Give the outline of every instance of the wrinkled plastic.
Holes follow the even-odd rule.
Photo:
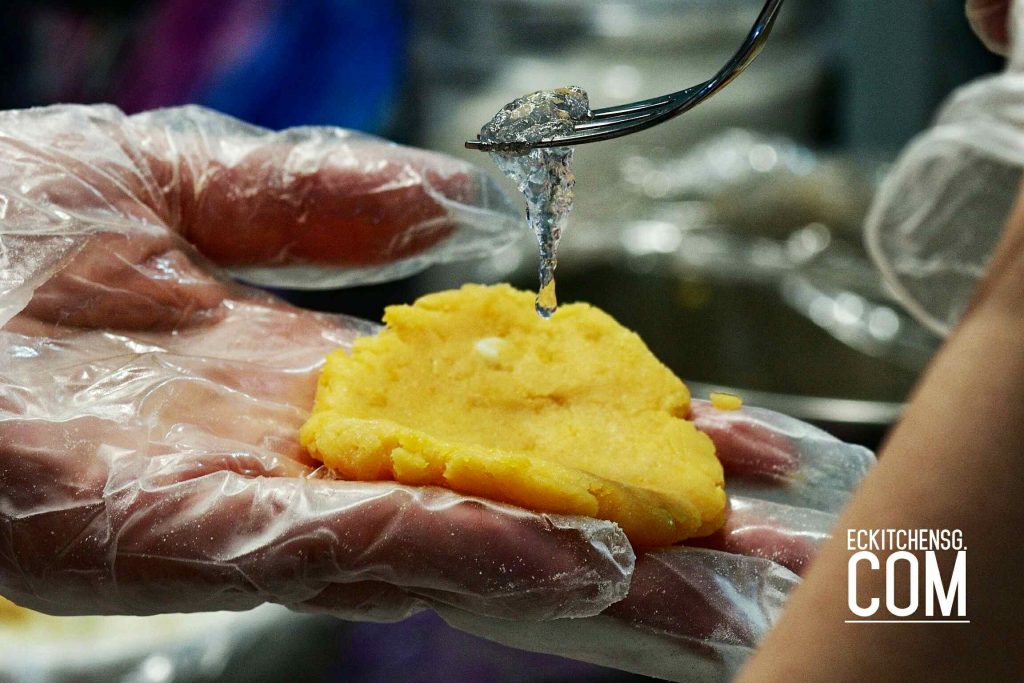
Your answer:
[[[267,601],[309,609],[325,604],[338,615],[367,616],[404,617],[416,595],[500,617],[548,618],[594,614],[624,595],[634,556],[620,529],[608,522],[538,515],[437,489],[333,481],[312,477],[315,467],[298,447],[295,433],[306,417],[322,358],[333,348],[349,345],[357,329],[341,320],[290,310],[274,300],[223,300],[218,324],[157,333],[73,329],[39,335],[35,325],[16,317],[0,335],[4,408],[0,424],[3,487],[0,562],[4,594],[18,604],[52,614],[106,614],[250,608]]]
[[[296,128],[274,133],[198,106],[164,109],[128,117],[111,106],[61,106],[0,113],[0,135],[9,161],[0,168],[0,183],[5,189],[0,214],[6,225],[2,266],[0,323],[6,320],[28,300],[34,287],[93,234],[173,229],[242,278],[260,285],[297,288],[338,287],[397,279],[436,263],[485,255],[510,242],[519,232],[520,212],[486,173],[462,161],[395,145],[366,134],[325,127]],[[259,249],[242,251],[236,247],[242,243],[259,243]]]
[[[938,334],[947,334],[966,311],[976,286],[986,271],[1021,184],[1024,151],[1024,41],[1017,41],[1011,48],[1004,73],[979,79],[960,88],[944,103],[931,128],[917,136],[903,152],[880,189],[866,224],[866,239],[871,254],[899,299],[913,315]],[[1003,24],[1004,3],[978,1],[969,5],[968,14],[991,46],[999,48],[1006,36],[995,30]],[[1024,30],[1024,2],[1015,1],[1012,9],[1008,35],[1021,35]]]
[[[691,416],[714,440],[725,469],[731,509],[724,529],[708,539],[693,540],[704,547],[676,547],[639,554],[628,596],[596,617],[525,624],[487,618],[442,606],[437,610],[447,622],[458,628],[516,647],[555,654],[674,681],[730,681],[781,614],[787,596],[799,583],[799,575],[806,570],[817,547],[826,539],[841,507],[876,459],[868,449],[843,443],[815,427],[764,409],[746,408],[736,411],[720,411],[697,399]]]
[[[834,514],[838,512],[874,463],[874,456],[869,450],[841,442],[822,430],[806,423],[775,412],[754,407],[747,407],[739,411],[722,411],[709,408],[707,402],[695,400],[693,409],[697,426],[715,438],[719,456],[725,466],[728,490],[732,496],[779,503],[796,508]],[[745,449],[758,454],[754,462],[733,454],[731,449]]]
[[[335,481],[298,447],[296,431],[306,418],[324,355],[378,329],[366,322],[304,311],[221,277],[219,267],[262,267],[377,268],[394,277],[393,262],[447,253],[437,239],[470,242],[489,232],[440,227],[449,210],[434,192],[473,206],[479,172],[460,162],[326,129],[268,134],[204,110],[185,108],[128,118],[110,107],[60,107],[0,114],[0,306],[6,313],[0,333],[0,593],[29,608],[53,614],[142,614],[247,609],[266,602],[358,620],[394,621],[431,607],[455,625],[496,640],[678,680],[720,680],[734,671],[770,626],[842,502],[873,460],[871,454],[781,415],[750,409],[726,413],[695,400],[691,417],[714,439],[734,497],[726,528],[694,548],[674,548],[636,556],[619,528],[608,521],[541,514],[433,488]]]
[[[484,176],[469,164],[332,129],[308,129],[271,134],[193,106],[127,118],[112,107],[55,107],[0,114],[0,252],[6,256],[0,294],[9,319],[0,333],[0,573],[4,595],[24,606],[53,614],[131,614],[247,608],[269,601],[307,609],[327,602],[337,614],[362,615],[365,601],[400,616],[414,595],[501,617],[545,618],[594,614],[625,595],[634,555],[620,530],[609,522],[538,515],[437,490],[335,482],[310,476],[317,466],[297,445],[296,434],[311,404],[317,374],[326,353],[375,328],[365,323],[301,311],[265,294],[229,283],[183,239],[187,237],[218,262],[288,264],[301,257],[335,271],[361,261],[394,275],[393,261],[449,253],[436,239],[472,244],[503,218],[491,212],[474,233],[456,217],[444,235],[442,219],[457,198],[469,207]],[[327,224],[310,224],[317,211]]]

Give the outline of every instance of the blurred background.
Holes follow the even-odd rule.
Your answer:
[[[938,341],[901,311],[868,261],[858,232],[877,182],[904,143],[928,124],[937,106],[956,86],[1002,67],[969,32],[961,0],[787,0],[768,47],[750,69],[720,95],[682,118],[638,135],[577,150],[577,205],[562,247],[558,283],[561,300],[591,300],[640,333],[658,356],[704,397],[711,389],[732,389],[750,404],[767,406],[811,421],[846,439],[877,448]],[[469,158],[500,176],[487,158],[462,146],[503,104],[526,92],[577,83],[599,107],[661,94],[705,80],[737,48],[763,0],[226,0],[82,1],[5,0],[0,9],[0,109],[63,102],[112,102],[127,112],[197,102],[269,128],[334,124]],[[395,625],[348,625],[336,620],[294,616],[269,608],[255,613],[142,621],[43,618],[0,603],[0,681],[42,680],[541,681],[629,681],[642,679],[551,657],[520,653],[452,631],[428,613]],[[384,306],[467,281],[509,281],[526,288],[535,287],[536,248],[524,225],[521,243],[481,261],[439,267],[399,282],[341,291],[284,293],[301,305],[378,319]],[[79,650],[51,646],[63,638],[83,645]]]

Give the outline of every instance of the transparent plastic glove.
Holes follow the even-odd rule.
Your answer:
[[[724,528],[714,536],[689,542],[704,547],[677,547],[639,553],[628,596],[596,617],[556,620],[527,624],[491,619],[445,606],[435,608],[448,623],[466,631],[517,647],[566,656],[660,678],[688,683],[731,680],[779,616],[786,598],[808,566],[818,545],[826,539],[840,508],[875,461],[869,450],[843,443],[810,425],[764,409],[746,408],[735,411],[718,411],[705,401],[694,400],[690,417],[713,439],[725,469],[731,508]]]
[[[337,287],[400,278],[434,263],[483,255],[511,241],[519,232],[519,212],[486,173],[453,159],[394,145],[374,137],[333,128],[299,128],[273,133],[200,107],[175,108],[126,117],[114,107],[60,107],[0,113],[0,140],[4,142],[5,164],[0,170],[0,219],[5,221],[0,323],[22,308],[36,287],[95,235],[174,235],[183,237],[209,258],[247,280],[267,286],[310,288]]]
[[[332,130],[315,129],[269,134],[205,110],[188,107],[129,118],[110,107],[59,107],[0,114],[0,298],[9,318],[0,332],[0,593],[27,607],[54,614],[148,613],[248,608],[267,601],[361,618],[400,618],[422,600],[501,617],[540,618],[594,614],[625,595],[634,553],[619,529],[609,522],[539,515],[434,489],[340,482],[309,477],[316,465],[299,449],[296,434],[311,405],[318,370],[326,354],[371,327],[352,320],[314,314],[219,278],[185,238],[221,264],[288,266],[297,262],[336,270],[373,265],[393,274],[395,264],[488,246],[507,213],[485,176],[466,163]]]
[[[144,613],[244,608],[266,601],[355,619],[396,620],[428,606],[462,628],[513,644],[681,680],[717,680],[735,669],[770,625],[845,496],[871,462],[871,456],[796,421],[752,408],[726,414],[695,401],[692,418],[715,440],[734,495],[727,527],[700,547],[647,552],[637,560],[619,528],[604,521],[536,514],[435,489],[333,481],[322,477],[297,445],[296,432],[311,405],[315,381],[325,353],[377,328],[365,322],[301,311],[264,294],[228,283],[184,238],[221,264],[349,265],[363,253],[386,269],[390,258],[415,258],[421,252],[394,250],[446,201],[455,201],[454,214],[501,222],[505,216],[473,203],[488,194],[471,188],[484,182],[470,166],[363,138],[354,141],[336,132],[316,131],[317,145],[303,147],[301,131],[272,136],[202,110],[184,109],[126,118],[114,109],[73,107],[0,114],[0,245],[5,256],[0,302],[10,317],[0,332],[0,592],[29,607],[53,613]],[[324,221],[341,214],[358,218],[327,233],[307,228],[312,205]],[[381,186],[400,188],[401,211],[373,197]],[[473,241],[473,230],[434,237]],[[437,249],[430,239],[416,248]],[[322,161],[301,163],[307,153]]]
[[[1024,34],[1024,1],[978,0],[967,4],[968,15],[986,43],[993,47],[1007,46],[1009,57],[1004,73],[976,80],[956,90],[939,111],[933,126],[918,136],[905,149],[881,187],[866,223],[866,238],[869,251],[902,304],[925,325],[938,334],[946,335],[962,316],[982,275],[986,272],[995,247],[1019,190],[1024,161],[1024,41],[1013,39]]]

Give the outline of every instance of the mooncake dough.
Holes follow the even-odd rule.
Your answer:
[[[687,387],[653,356],[639,337],[593,306],[580,303],[563,306],[547,321],[535,314],[532,294],[506,286],[469,286],[425,296],[411,306],[391,306],[385,313],[386,328],[377,335],[358,339],[350,354],[338,349],[329,356],[319,381],[313,413],[300,432],[301,441],[311,454],[346,480],[392,480],[413,485],[435,485],[544,512],[586,515],[616,521],[636,546],[661,546],[713,532],[723,523],[726,503],[722,470],[710,439],[686,419],[690,398]]]

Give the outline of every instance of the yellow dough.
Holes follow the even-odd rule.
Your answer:
[[[427,295],[411,306],[390,306],[383,317],[387,327],[376,336],[358,339],[350,354],[340,349],[329,355],[321,376],[312,415],[299,434],[308,451],[343,478],[357,480],[393,480],[412,485],[435,485],[544,512],[586,515],[618,522],[633,543],[650,548],[713,532],[723,524],[726,503],[722,469],[709,438],[684,419],[691,399],[687,387],[654,357],[639,338],[602,311],[583,303],[564,305],[547,321],[535,314],[533,294],[508,287],[468,285],[460,289]]]
[[[712,405],[715,409],[726,411],[738,410],[743,406],[742,398],[734,394],[723,392],[711,392],[709,397]]]

